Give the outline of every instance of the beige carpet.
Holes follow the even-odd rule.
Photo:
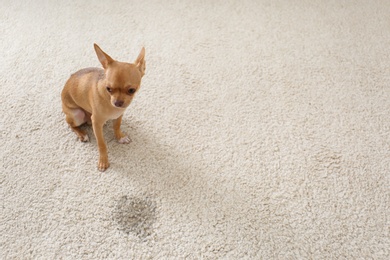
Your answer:
[[[253,0],[247,1],[2,1],[0,7],[1,172],[0,177],[0,259],[389,259],[390,231],[390,1]],[[115,140],[110,121],[104,129],[111,166],[104,174],[97,170],[97,145],[91,129],[87,128],[91,138],[89,143],[80,143],[65,122],[61,109],[60,91],[70,74],[83,67],[100,66],[93,48],[94,41],[115,59],[133,62],[143,45],[146,49],[147,69],[140,92],[125,114],[123,128],[132,138],[132,144],[120,145]]]

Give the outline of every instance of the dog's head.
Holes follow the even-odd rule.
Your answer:
[[[105,71],[105,85],[104,83],[105,90],[110,97],[112,106],[119,108],[126,108],[131,102],[136,92],[140,89],[141,79],[145,73],[145,50],[143,47],[138,57],[134,63],[130,63],[120,62],[113,59],[108,55],[104,52],[101,49],[96,43],[94,46],[97,56]]]

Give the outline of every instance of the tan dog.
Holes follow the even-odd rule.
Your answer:
[[[100,49],[99,45],[93,44],[98,58],[104,69],[96,68],[88,68],[80,70],[70,76],[65,85],[61,95],[63,112],[65,113],[67,122],[82,142],[89,141],[88,135],[78,127],[85,123],[92,124],[99,149],[99,154],[98,169],[104,172],[109,166],[107,149],[103,135],[103,125],[110,119],[114,119],[113,127],[116,139],[121,143],[129,143],[130,139],[120,129],[123,114],[125,110],[129,105],[138,89],[140,88],[141,80],[145,72],[145,50],[143,47],[140,53],[134,64],[121,62],[114,60]]]

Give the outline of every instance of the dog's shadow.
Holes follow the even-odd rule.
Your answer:
[[[112,123],[107,124],[105,131],[109,151],[112,164],[111,170],[132,179],[134,178],[146,185],[152,185],[159,183],[155,188],[159,190],[157,186],[163,185],[162,190],[169,187],[172,189],[180,189],[186,186],[189,182],[191,177],[195,176],[193,167],[191,167],[192,162],[187,160],[191,158],[183,158],[183,155],[178,152],[176,147],[167,143],[165,144],[161,143],[156,135],[151,131],[146,131],[142,124],[132,121],[127,121],[122,124],[123,131],[130,137],[131,141],[129,144],[119,144],[114,137],[112,129]]]

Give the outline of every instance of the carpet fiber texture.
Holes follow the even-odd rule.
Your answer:
[[[0,259],[324,259],[389,259],[390,235],[390,1],[307,0],[179,1],[16,1],[2,0],[0,7],[1,170],[0,175]],[[60,93],[70,74],[84,67],[101,67],[93,48],[95,42],[112,57],[121,61],[133,62],[144,45],[146,50],[146,72],[140,91],[124,115],[122,129],[133,139],[129,145],[120,144],[115,140],[111,121],[104,128],[111,166],[104,174],[97,170],[98,154],[96,140],[90,127],[86,127],[91,142],[80,143],[67,125],[61,109]]]

